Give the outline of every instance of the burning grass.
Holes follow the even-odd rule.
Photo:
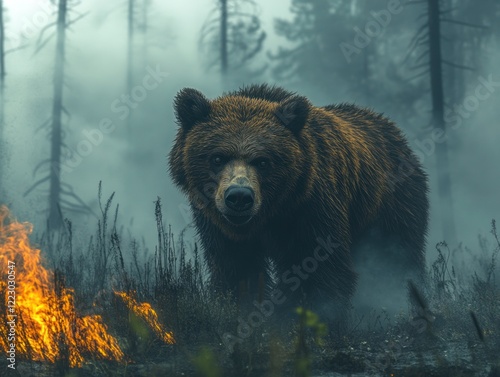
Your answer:
[[[29,236],[33,231],[30,223],[21,223],[13,219],[6,207],[2,206],[0,210],[0,269],[3,273],[0,282],[0,291],[2,295],[0,306],[0,317],[3,324],[9,322],[13,326],[0,326],[0,349],[7,354],[13,347],[17,358],[54,363],[66,362],[68,367],[81,367],[86,359],[124,362],[126,358],[117,338],[111,335],[101,316],[97,314],[81,315],[76,311],[74,289],[66,287],[64,275],[58,270],[52,271],[44,267],[40,249],[31,246]],[[138,302],[132,294],[116,291],[115,293],[125,304],[130,311],[143,320],[155,335],[166,344],[174,344],[173,333],[166,331],[158,319],[158,315],[148,302]]]
[[[283,332],[266,322],[231,353],[221,340],[224,333],[236,331],[240,315],[230,295],[214,291],[207,280],[196,244],[189,251],[182,233],[177,239],[163,222],[160,201],[156,203],[155,213],[158,230],[158,242],[151,256],[145,246],[124,237],[116,224],[118,210],[110,217],[113,195],[102,205],[99,187],[99,202],[102,216],[98,223],[97,230],[87,245],[79,245],[74,250],[70,223],[62,238],[41,237],[41,249],[49,253],[54,272],[43,267],[39,250],[30,246],[28,238],[32,226],[11,220],[5,207],[0,212],[1,273],[5,273],[9,259],[16,264],[18,331],[18,355],[26,359],[53,363],[66,358],[70,366],[97,366],[89,375],[168,376],[192,375],[196,369],[200,376],[310,375],[333,371],[341,374],[374,375],[451,376],[458,375],[495,377],[500,364],[497,351],[500,347],[500,288],[495,277],[496,263],[500,250],[495,223],[492,224],[493,245],[481,244],[482,252],[477,252],[479,270],[466,282],[471,273],[470,267],[460,272],[453,267],[461,251],[449,251],[445,244],[437,244],[438,257],[430,267],[427,287],[413,287],[412,296],[420,308],[393,318],[386,313],[375,312],[364,318],[350,317],[342,331],[333,330],[335,324],[327,323],[330,330],[317,343],[317,332],[297,315],[295,325]],[[0,325],[0,350],[7,351],[6,328]],[[0,320],[5,321],[6,301],[0,301]],[[2,274],[1,291],[5,295],[7,279]],[[109,364],[108,360],[125,362]]]
[[[123,300],[129,310],[133,312],[136,315],[143,319],[157,336],[160,339],[166,344],[174,344],[175,342],[174,337],[172,332],[169,332],[164,329],[163,325],[159,322],[157,313],[151,306],[149,303],[139,303],[132,295],[125,292],[113,292]]]
[[[87,353],[97,358],[112,360],[122,360],[124,355],[115,337],[109,334],[106,326],[99,315],[79,316],[75,309],[73,290],[64,286],[63,280],[43,266],[39,249],[32,247],[28,237],[33,228],[27,223],[20,223],[12,219],[7,208],[3,205],[0,209],[0,270],[3,274],[0,286],[5,308],[7,307],[7,273],[9,261],[15,263],[15,306],[13,311],[1,310],[2,324],[14,318],[16,331],[15,342],[17,355],[33,360],[55,362],[63,355],[67,355],[71,367],[81,366]],[[8,330],[7,326],[0,326],[0,349],[7,353],[9,349]]]
[[[134,375],[133,365],[146,359],[160,364],[173,349],[162,346],[175,344],[174,332],[166,330],[165,323],[173,324],[186,339],[188,334],[213,339],[213,316],[220,314],[221,308],[215,306],[222,301],[209,295],[202,282],[201,262],[196,255],[195,263],[186,258],[185,244],[179,243],[183,255],[179,260],[172,233],[163,226],[159,201],[157,205],[157,219],[160,242],[153,257],[138,255],[143,249],[134,241],[122,248],[123,236],[118,233],[116,222],[118,211],[115,211],[114,222],[110,213],[113,195],[102,206],[101,199],[101,187],[99,187],[99,201],[102,217],[98,221],[96,234],[90,238],[88,245],[78,243],[74,249],[72,224],[67,220],[61,232],[32,235],[33,225],[15,221],[6,207],[0,207],[0,295],[0,322],[7,323],[9,314],[15,314],[15,347],[17,361],[37,361],[64,376],[70,368],[82,368],[93,375],[109,374],[110,370],[123,368]],[[15,265],[16,294],[15,313],[9,313],[8,280],[7,273],[10,261]],[[9,326],[1,325],[0,330],[0,355],[8,354],[10,349]],[[200,329],[200,323],[211,334],[205,336]],[[36,248],[31,245],[30,236],[38,240]],[[198,305],[214,301],[214,305],[207,311],[208,305]],[[20,363],[25,367],[34,363]],[[5,361],[2,356],[0,369]],[[157,310],[160,304],[163,310]],[[131,269],[125,268],[130,263]]]

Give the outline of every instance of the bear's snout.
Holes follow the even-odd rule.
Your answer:
[[[226,165],[222,172],[219,175],[219,185],[215,197],[215,202],[218,212],[228,221],[223,225],[241,226],[250,223],[253,218],[258,214],[262,201],[258,177],[255,168],[242,160],[235,159]]]
[[[232,185],[226,189],[224,196],[225,205],[230,209],[236,212],[243,212],[248,210],[252,208],[254,204],[255,195],[253,190],[249,187],[240,186],[236,185]]]

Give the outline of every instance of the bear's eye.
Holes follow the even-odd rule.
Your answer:
[[[211,157],[211,163],[215,166],[221,166],[224,162],[225,160],[223,156],[219,155],[215,155]]]
[[[260,158],[256,160],[255,161],[254,163],[256,167],[262,170],[263,170],[267,169],[270,165],[270,163],[268,159],[266,158]]]

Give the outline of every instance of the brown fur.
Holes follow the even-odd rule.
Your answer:
[[[350,105],[315,107],[305,98],[279,88],[260,85],[245,88],[210,101],[194,89],[184,89],[176,96],[175,107],[180,127],[169,160],[171,174],[175,182],[190,198],[198,231],[209,267],[216,282],[228,289],[236,289],[239,281],[244,280],[255,286],[259,274],[266,270],[266,258],[273,259],[278,276],[311,255],[319,243],[316,239],[330,237],[339,244],[334,254],[301,284],[302,291],[311,296],[317,293],[348,300],[354,291],[356,276],[352,265],[351,248],[372,226],[377,226],[384,236],[396,236],[402,251],[396,256],[400,269],[421,273],[424,267],[424,251],[428,212],[427,178],[398,128],[384,116]],[[223,192],[236,179],[241,179],[255,191],[257,205],[249,222],[238,226],[231,224],[223,215]],[[215,154],[220,154],[227,160],[223,167],[214,169],[209,159]],[[262,172],[254,162],[269,158],[270,166]]]

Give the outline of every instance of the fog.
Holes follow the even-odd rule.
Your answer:
[[[151,3],[146,37],[138,29],[135,35],[133,61],[133,86],[141,86],[146,76],[156,71],[155,89],[146,89],[144,98],[117,112],[116,101],[123,107],[122,95],[126,93],[127,1],[116,0],[105,2],[94,0],[73,5],[69,20],[85,15],[68,28],[66,44],[64,106],[68,113],[63,118],[64,142],[73,152],[104,120],[113,122],[113,131],[105,134],[71,170],[62,175],[63,182],[71,184],[76,194],[98,214],[97,189],[99,181],[103,182],[104,197],[116,191],[115,202],[120,204],[119,222],[135,236],[153,247],[155,241],[154,202],[159,196],[162,200],[167,219],[177,234],[188,225],[187,200],[173,184],[167,172],[167,155],[172,145],[176,127],[172,105],[173,97],[183,87],[195,87],[211,98],[244,84],[265,82],[278,84],[307,96],[318,106],[338,102],[353,102],[387,114],[404,130],[430,175],[432,208],[428,242],[428,256],[432,259],[435,244],[443,239],[440,216],[440,200],[437,195],[434,143],[429,144],[431,107],[428,75],[412,81],[405,79],[415,75],[415,54],[405,61],[411,39],[418,28],[419,7],[405,6],[367,47],[352,55],[352,64],[348,64],[338,42],[353,43],[357,28],[363,28],[369,18],[360,17],[356,24],[330,25],[332,46],[318,43],[319,48],[310,51],[329,51],[323,56],[310,56],[311,61],[326,59],[325,67],[340,67],[350,72],[315,72],[326,77],[323,83],[310,73],[283,78],[280,74],[283,70],[270,56],[294,43],[276,34],[275,22],[277,18],[291,21],[290,1],[257,1],[262,28],[266,33],[263,48],[253,59],[252,64],[268,64],[268,69],[258,77],[252,78],[237,75],[227,82],[223,81],[217,67],[209,69],[199,46],[200,29],[216,3],[211,1],[155,1]],[[54,37],[37,52],[37,46],[54,32],[55,9],[48,1],[26,0],[5,0],[6,49],[23,47],[6,55],[5,126],[4,136],[7,159],[1,199],[7,204],[18,219],[44,227],[48,204],[47,182],[27,195],[23,195],[34,182],[44,176],[43,169],[33,174],[35,166],[49,156],[48,128],[38,128],[50,118],[55,47]],[[461,124],[448,133],[454,214],[457,230],[457,243],[462,242],[473,250],[478,250],[477,235],[489,233],[491,219],[500,217],[499,187],[500,129],[498,124],[500,91],[498,84],[492,86],[490,96],[477,102],[477,107],[462,116]],[[467,52],[467,62],[477,63],[472,70],[458,70],[444,64],[446,80],[454,69],[462,78],[462,91],[458,93],[444,92],[451,98],[459,99],[458,106],[485,80],[500,81],[498,26],[475,35],[461,34],[470,41],[461,45]],[[72,219],[77,233],[93,232],[96,217],[66,212],[66,216]],[[353,1],[351,12],[386,9],[386,2]],[[369,61],[373,82],[366,84],[361,77],[364,55],[375,50]],[[476,15],[468,14],[476,22],[485,16],[477,6]]]

